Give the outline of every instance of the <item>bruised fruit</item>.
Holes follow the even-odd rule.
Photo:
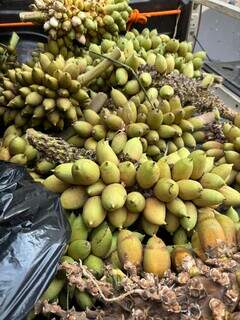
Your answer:
[[[164,243],[161,239],[155,236],[154,236],[148,240],[146,247],[144,250],[143,264],[143,268],[145,272],[152,273],[159,276],[159,277],[163,277],[165,273],[169,270],[171,266],[171,262],[170,255],[165,244]]]
[[[121,230],[118,235],[117,246],[117,250],[119,258],[122,264],[123,265],[128,262],[129,262],[136,266],[140,266],[142,262],[143,256],[143,248],[140,240],[130,231],[126,230]]]

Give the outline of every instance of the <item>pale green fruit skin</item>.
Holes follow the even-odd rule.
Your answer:
[[[96,277],[98,279],[102,277],[104,270],[104,264],[101,258],[97,257],[92,254],[91,254],[86,258],[88,259],[84,260],[84,265],[88,267],[88,268]]]
[[[72,230],[70,241],[70,243],[77,240],[87,240],[88,236],[88,229],[83,220],[83,217],[80,215],[73,220],[71,224]]]
[[[158,166],[156,162],[149,160],[141,164],[138,170],[137,171],[136,179],[141,188],[146,189],[151,188],[158,180],[160,175],[160,171]]]
[[[126,204],[126,206],[129,211],[133,213],[138,213],[143,211],[145,207],[145,199],[141,193],[137,192],[132,192],[127,195]]]
[[[120,182],[120,172],[118,167],[114,163],[109,161],[106,161],[102,163],[100,167],[101,177],[104,183],[107,184],[117,183]]]
[[[103,207],[108,211],[113,211],[122,208],[124,205],[127,197],[127,193],[125,189],[122,185],[117,183],[113,183],[105,187],[105,188],[102,193],[101,198]]]
[[[112,233],[107,223],[108,222],[104,222],[94,230],[91,235],[91,243],[92,253],[96,256],[102,258],[106,256],[108,252],[111,247],[112,241]]]
[[[85,159],[80,159],[75,162],[72,167],[72,175],[74,180],[76,184],[83,185],[91,185],[99,180],[100,175],[100,171],[99,167],[96,163],[91,160]]]
[[[55,278],[50,284],[47,289],[43,294],[40,299],[41,300],[48,300],[50,301],[55,299],[56,298],[57,298],[65,283],[65,281],[66,280],[62,279]]]
[[[154,188],[154,193],[157,198],[161,201],[165,202],[169,202],[176,198],[178,195],[179,191],[179,187],[177,183],[174,180],[166,178],[161,178],[157,183]]]
[[[84,188],[80,186],[72,186],[64,191],[61,196],[60,199],[62,205],[64,209],[69,210],[74,210],[79,209],[83,206],[87,199],[87,196]]]
[[[24,154],[26,147],[26,142],[23,138],[19,137],[16,137],[12,139],[9,145],[9,151],[12,156],[16,155],[17,154]]]
[[[84,240],[76,240],[71,243],[68,249],[68,255],[72,258],[77,261],[86,259],[89,255],[91,251],[91,245],[88,241]]]
[[[104,220],[106,216],[106,212],[102,205],[101,197],[99,196],[93,196],[88,199],[84,205],[82,214],[83,220],[86,226],[90,228],[95,228],[99,226]]]
[[[87,292],[83,292],[79,291],[76,287],[75,294],[75,298],[77,303],[82,310],[86,310],[87,308],[91,309],[94,305],[93,299],[91,297]]]

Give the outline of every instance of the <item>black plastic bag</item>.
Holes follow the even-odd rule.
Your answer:
[[[25,168],[21,166],[0,161],[0,166],[0,320],[21,320],[25,318],[41,295],[48,286],[57,270],[58,263],[68,241],[70,236],[70,228],[60,204],[58,195],[48,191],[41,185],[33,182],[32,178],[28,174]]]

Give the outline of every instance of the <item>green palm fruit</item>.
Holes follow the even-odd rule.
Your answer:
[[[167,71],[168,65],[166,60],[164,56],[160,54],[157,54],[156,57],[156,59],[154,64],[157,71],[158,72],[161,74],[163,74]]]
[[[193,78],[194,74],[194,68],[193,63],[194,62],[191,61],[187,62],[187,63],[183,65],[182,71],[183,75],[184,75],[190,78]]]
[[[167,143],[167,153],[170,154],[175,152],[179,149],[178,148],[175,144],[174,142],[170,141]]]
[[[136,169],[133,163],[129,161],[124,161],[126,162],[122,162],[119,164],[120,178],[121,183],[125,183],[123,184],[127,187],[130,187],[134,185],[136,180]]]
[[[181,101],[179,97],[180,96],[174,95],[169,99],[169,103],[171,112],[175,112],[181,110],[182,108]]]
[[[188,157],[190,154],[190,152],[187,148],[183,147],[181,148],[177,151],[177,152],[181,159],[182,158],[183,159]]]
[[[159,159],[160,153],[161,153],[159,148],[158,147],[154,145],[150,145],[149,147],[148,145],[146,152],[147,156],[148,156],[157,160]]]
[[[233,151],[234,149],[234,144],[232,143],[224,143],[223,146],[223,150],[226,151]]]
[[[237,171],[233,170],[232,170],[231,174],[227,180],[226,183],[227,185],[231,185],[235,182],[237,174]]]
[[[159,104],[159,108],[162,112],[164,114],[170,112],[171,110],[170,104],[168,100],[164,99],[162,100],[161,100]],[[170,101],[172,99],[171,97]]]
[[[165,220],[166,212],[165,204],[161,202],[157,199],[153,197],[149,197],[151,198],[147,198],[145,202],[145,207],[143,213],[144,218],[149,222],[156,225],[164,225],[166,224]]]
[[[95,140],[99,141],[103,139],[105,139],[107,133],[105,128],[104,125],[102,125],[98,124],[100,125],[95,125],[92,130],[92,135]]]
[[[149,126],[147,124],[143,123],[132,123],[127,126],[127,134],[129,138],[138,137],[140,137],[146,134],[149,130]]]
[[[57,298],[59,294],[63,288],[65,283],[65,279],[55,278],[54,278],[48,287],[43,294],[40,299],[42,301],[46,300],[51,301]]]
[[[117,183],[120,182],[120,172],[117,166],[113,163],[109,161],[106,161],[101,164],[100,169],[101,177],[104,183],[107,184]]]
[[[172,167],[175,163],[181,159],[181,158],[178,153],[178,152],[179,151],[175,152],[167,156],[166,159],[169,166]]]
[[[115,153],[116,154],[118,155],[119,154],[122,152],[127,142],[127,136],[125,132],[118,132],[113,138],[111,143],[111,147]]]
[[[108,222],[104,222],[96,228],[91,234],[90,238],[91,244],[91,252],[96,256],[102,258],[106,256],[111,246],[112,242],[112,233],[107,223]]]
[[[124,223],[123,227],[126,228],[130,227],[132,225],[136,222],[139,217],[140,213],[135,213],[128,211],[127,212],[127,217]]]
[[[91,185],[99,180],[100,176],[100,171],[99,167],[94,161],[86,159],[80,159],[75,162],[72,167],[72,176],[75,183],[75,184],[84,185]]]
[[[91,185],[90,185],[86,188],[86,192],[88,195],[89,196],[96,196],[101,195],[102,192],[106,185],[104,184],[102,180],[98,180],[98,181]]]
[[[236,247],[237,237],[235,225],[233,221],[227,216],[223,214],[217,213],[215,213],[215,219],[218,221],[222,228],[224,232],[226,240],[227,245],[232,249],[234,247]]]
[[[73,127],[76,132],[79,136],[83,138],[87,138],[90,137],[90,136],[92,132],[92,128],[93,128],[91,124],[85,121],[76,121],[73,125]]]
[[[136,71],[139,67],[141,63],[139,58],[136,53],[132,53],[134,54],[129,55],[127,58],[125,63],[134,70]],[[135,45],[139,44],[137,42],[136,43],[137,39],[133,40],[135,41],[134,43]]]
[[[66,183],[57,178],[55,175],[50,175],[49,177],[44,180],[43,185],[49,190],[53,192],[59,193],[63,193],[68,187],[69,189],[69,185]]]
[[[124,105],[128,103],[128,100],[122,92],[116,89],[112,89],[111,93],[111,97],[115,106],[118,108],[120,108],[124,106]]]
[[[186,204],[185,205],[187,210],[187,217],[184,217],[180,218],[180,223],[183,228],[184,229],[188,232],[194,229],[197,223],[198,213],[196,206],[192,203],[193,202],[188,201],[184,203]]]
[[[86,258],[88,259],[84,260],[84,265],[87,266],[87,267],[97,279],[101,278],[104,272],[104,264],[101,258],[98,257],[92,254],[91,254]]]
[[[83,220],[87,227],[91,228],[95,228],[99,226],[104,220],[106,216],[106,212],[102,204],[100,196],[94,196],[89,198],[88,198],[83,207],[83,212],[82,214]]]
[[[203,131],[196,131],[192,133],[192,134],[194,138],[197,143],[204,143],[202,142],[206,141],[206,133]]]
[[[115,131],[117,131],[123,128],[124,127],[124,123],[122,119],[118,116],[113,114],[109,114],[109,116],[108,114],[104,120],[105,125],[109,128],[108,129]]]
[[[230,174],[231,174],[233,165],[232,164],[228,164],[224,163],[225,164],[222,164],[213,168],[211,171],[211,173],[217,174],[219,176],[225,181],[229,178]]]
[[[68,184],[75,184],[72,174],[72,171],[73,163],[65,163],[57,166],[54,170],[54,175],[59,179]],[[54,169],[55,166],[56,165],[52,165]]]
[[[25,154],[27,157],[28,161],[32,161],[37,158],[38,154],[38,152],[35,148],[30,145],[27,145],[25,150]]]
[[[41,104],[43,100],[43,98],[39,93],[35,92],[31,92],[26,98],[25,102],[26,104],[34,107],[35,106],[37,106]]]
[[[163,120],[162,123],[166,125],[172,125],[170,124],[174,123],[175,119],[175,117],[174,113],[170,112],[167,112],[169,113],[165,113],[163,116]]]
[[[83,187],[79,186],[74,186],[70,187],[63,192],[60,198],[61,204],[64,209],[69,210],[75,210],[80,208],[83,207],[84,204],[87,199],[87,196],[85,191]]]
[[[122,119],[126,125],[133,123],[135,123],[137,119],[137,110],[136,105],[133,101],[129,101],[129,102],[122,107],[123,108],[118,109],[118,114]]]
[[[147,95],[150,100],[151,101],[155,101],[158,97],[158,92],[157,88],[153,87],[149,88],[147,91]],[[143,94],[141,98],[140,93],[139,94],[140,99],[141,103],[143,103],[145,99],[145,94],[142,90],[141,92],[143,92]],[[142,98],[144,99],[141,99]]]
[[[240,168],[240,163],[239,165],[240,161],[239,162],[240,158],[240,154],[238,152],[234,151],[226,151],[224,152],[225,158],[227,163],[232,164],[233,164],[234,169],[239,170]]]
[[[236,190],[226,185],[219,189],[219,191],[224,199],[223,204],[226,206],[232,206],[236,207],[240,205],[240,193]]]
[[[160,127],[163,120],[163,115],[161,111],[162,110],[150,110],[147,115],[147,123],[150,128],[150,129],[154,130],[158,130]]]
[[[188,120],[182,119],[179,124],[179,125],[183,132],[187,131],[188,132],[192,132],[194,131],[194,127],[190,121]]]
[[[97,143],[96,139],[95,141],[94,138],[90,137],[91,138],[86,139],[84,144],[84,148],[87,150],[92,150],[96,151]]]
[[[78,305],[81,309],[82,310],[90,309],[94,306],[94,302],[91,296],[86,292],[81,292],[77,287],[74,293],[75,298]]]
[[[108,211],[113,211],[119,209],[123,207],[127,198],[127,193],[125,189],[122,185],[117,183],[112,183],[114,184],[107,185],[103,191],[101,197],[102,204],[104,208]]]
[[[178,51],[180,44],[179,45],[179,40],[174,39],[170,39],[166,44],[165,51],[166,49],[166,52],[176,53]]]
[[[164,125],[161,125],[159,129],[158,128],[159,137],[163,139],[167,139],[172,138],[176,135],[176,131],[172,126],[166,125],[162,124]]]
[[[86,259],[89,255],[91,251],[91,243],[85,240],[76,240],[72,242],[71,243],[68,248],[68,255],[72,258],[77,261]]]
[[[164,178],[170,178],[171,180],[171,170],[166,160],[167,159],[159,159],[157,163],[157,164],[159,168],[160,176],[159,174],[159,179]]]
[[[179,125],[175,124],[172,124],[171,127],[175,130],[176,134],[175,135],[179,137],[182,136],[183,133],[182,130]]]
[[[221,149],[211,149],[207,151],[206,150],[206,155],[209,157],[215,157],[216,160],[218,160],[224,156],[224,151]]]
[[[176,245],[182,245],[186,244],[188,240],[187,237],[186,231],[182,228],[181,227],[174,233],[173,238],[173,243]]]
[[[19,128],[17,128],[14,124],[10,126],[4,131],[3,138],[4,136],[4,138],[9,135],[12,134],[17,135],[15,136],[20,136],[22,134],[22,130]]]
[[[141,242],[131,231],[125,230],[121,230],[118,235],[117,246],[117,250],[120,262],[124,267],[124,264],[128,262],[137,267],[141,265],[143,257],[143,248]]]
[[[126,206],[129,211],[133,213],[138,213],[143,211],[145,207],[145,199],[141,193],[137,192],[130,192],[127,196],[126,202]]]
[[[159,238],[154,235],[154,236],[149,239],[147,243],[146,247],[144,250],[143,264],[143,268],[144,272],[152,273],[160,277],[163,277],[166,272],[171,268],[171,260],[170,255],[164,242]]]
[[[201,178],[204,173],[205,166],[206,160],[206,154],[201,150],[197,150],[193,152],[192,152],[190,156],[190,157],[193,161],[193,171],[191,177],[192,180],[197,180]]]
[[[215,158],[213,157],[208,157],[207,156],[204,170],[204,174],[209,173],[210,173],[213,168],[214,168],[214,164]]]
[[[142,144],[139,138],[138,137],[134,137],[134,138],[129,139],[125,145],[123,150],[123,154],[127,155],[130,159],[138,161],[141,157],[143,153],[143,149]]]
[[[172,170],[172,177],[174,181],[185,180],[183,179],[188,179],[191,177],[193,170],[193,160],[190,158],[184,158],[186,159],[181,159],[174,164]]]
[[[151,52],[147,52],[147,56],[146,61],[147,65],[154,66],[156,62],[156,55],[155,53],[150,51]]]
[[[112,235],[111,247],[110,248],[108,252],[104,258],[108,258],[111,257],[112,253],[116,251],[117,249],[117,239],[119,231],[115,231]]]
[[[141,188],[146,189],[153,187],[154,184],[158,181],[160,173],[159,171],[160,171],[158,166],[156,162],[149,160],[141,164],[137,171],[136,178],[136,179],[138,183]]]
[[[180,222],[179,218],[175,215],[168,211],[167,211],[165,220],[166,222],[165,228],[167,232],[169,232],[171,235],[179,228]],[[185,218],[189,218],[187,217],[182,217],[181,219]]]
[[[239,221],[239,215],[237,211],[231,206],[227,211],[226,213],[226,217],[227,215],[234,223],[238,223]]]
[[[116,268],[122,268],[122,267],[121,263],[119,259],[117,250],[116,250],[113,252],[112,253],[110,257],[110,261],[113,267]]]
[[[203,189],[202,185],[198,182],[193,180],[188,180],[184,179],[186,180],[180,180],[178,181],[179,191],[179,197],[183,200],[193,200],[199,197]]]
[[[37,163],[35,168],[36,172],[37,172],[42,175],[45,175],[50,174],[51,170],[53,170],[56,166],[57,165],[51,162],[46,160],[43,160]],[[60,179],[59,176],[58,178]]]
[[[186,207],[184,203],[181,199],[177,198],[175,198],[166,204],[167,209],[173,214],[177,216],[178,217],[187,217],[187,211]]]
[[[100,121],[100,117],[94,110],[90,109],[85,109],[83,112],[84,117],[86,122],[90,123],[93,126],[98,125]]]
[[[196,146],[196,142],[192,134],[188,132],[184,132],[182,136],[184,143],[184,145],[190,148],[195,148]]]
[[[117,156],[112,149],[107,141],[102,140],[98,142],[96,152],[97,162],[101,165],[103,162],[108,161],[112,162],[117,165],[119,164],[119,161]]]
[[[152,83],[152,78],[150,73],[144,72],[139,76],[139,80],[144,87],[146,88],[150,87],[150,86]]]
[[[159,135],[157,131],[155,130],[150,130],[146,135],[145,137],[146,144],[152,145],[156,144],[159,140]],[[142,138],[141,137],[141,141],[145,141],[143,139],[145,138]]]
[[[174,89],[169,85],[165,85],[161,87],[160,92],[159,92],[161,97],[164,99],[170,99],[174,94]]]
[[[172,72],[175,68],[175,59],[173,55],[171,54],[166,54],[165,57],[167,64],[167,68],[166,72],[167,74]]]
[[[26,165],[27,163],[27,157],[23,154],[19,154],[21,153],[17,154],[12,157],[11,157],[9,161],[12,163],[18,164],[21,165]]]
[[[39,85],[43,83],[45,74],[43,70],[40,68],[34,67],[32,70],[32,77],[33,83],[38,84],[39,84]]]
[[[240,150],[240,137],[239,137],[235,139],[234,142],[234,147],[235,151],[239,152]]]
[[[184,112],[184,118],[187,119],[191,118],[194,114],[196,111],[196,107],[194,106],[188,105],[190,106],[187,106],[183,108]]]
[[[202,183],[203,188],[218,190],[219,189],[225,185],[225,182],[221,177],[216,174],[212,173],[205,173],[202,177],[200,181],[201,185]]]
[[[8,148],[2,147],[0,147],[0,160],[7,161],[9,161],[11,157],[10,153],[9,152]]]
[[[176,198],[178,195],[179,191],[179,187],[177,183],[171,179],[167,178],[161,178],[157,183],[154,188],[154,195],[161,201],[165,202],[169,202]]]
[[[116,79],[117,85],[122,86],[126,85],[126,84],[128,81],[128,73],[126,69],[121,67],[116,70]]]
[[[197,229],[198,234],[201,246],[204,253],[208,250],[213,250],[217,248],[218,248],[221,243],[225,243],[226,240],[224,232],[219,222],[214,218],[210,218],[205,220],[198,224]]]
[[[109,213],[108,214],[108,220],[111,224],[112,225],[117,228],[122,229],[125,222],[127,218],[127,209],[124,207],[121,208],[116,210]]]
[[[16,155],[17,154],[24,154],[26,149],[27,144],[25,140],[23,138],[19,137],[15,137],[10,141],[9,146],[9,151],[12,156]]]
[[[178,50],[178,55],[184,57],[185,57],[188,51],[188,43],[185,41],[181,42],[180,42]]]
[[[211,189],[203,189],[203,191],[201,193],[199,198],[193,200],[194,204],[195,204],[200,207],[210,207],[219,205],[223,203],[225,198],[224,197],[221,193],[215,190]]]

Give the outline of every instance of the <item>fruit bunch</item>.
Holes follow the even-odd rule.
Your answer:
[[[14,68],[18,66],[16,50],[17,45],[19,41],[19,39],[18,35],[14,32],[11,37],[9,43],[5,45],[6,44],[0,44],[0,75],[2,78],[4,74],[5,75],[8,70]]]
[[[19,68],[8,70],[7,76],[3,80],[0,99],[1,105],[1,112],[5,126],[14,122],[17,127],[31,127],[42,126],[46,130],[52,128],[62,130],[67,124],[77,120],[82,114],[82,110],[89,102],[89,97],[86,86],[89,82],[100,74],[104,70],[110,66],[112,62],[109,60],[104,60],[90,70],[86,70],[87,65],[85,60],[72,58],[65,60],[60,54],[56,59],[46,54],[41,54],[37,63],[32,68],[24,64]],[[110,58],[118,58],[120,52],[117,48],[110,54]]]
[[[24,21],[30,21],[39,23],[43,23],[44,31],[49,35],[50,39],[62,41],[66,47],[71,46],[73,40],[77,40],[79,43],[84,44],[91,42],[98,43],[103,38],[111,40],[118,36],[119,32],[125,32],[129,16],[129,14],[132,10],[128,4],[128,0],[103,0],[99,1],[95,0],[90,0],[86,1],[80,0],[60,0],[58,1],[36,0],[32,6],[33,12],[22,12],[19,17]]]
[[[31,166],[34,165],[38,157],[38,151],[30,145],[26,139],[25,135],[22,135],[22,130],[14,126],[9,126],[5,131],[1,142],[0,153],[0,160],[8,161],[13,163]]]

